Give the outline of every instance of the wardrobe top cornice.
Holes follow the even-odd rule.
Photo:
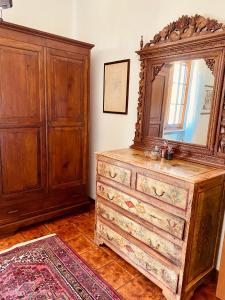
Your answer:
[[[15,32],[17,32],[27,34],[31,34],[34,36],[47,39],[61,42],[72,45],[81,46],[84,48],[89,49],[93,48],[95,46],[92,44],[80,41],[65,37],[50,33],[31,28],[20,25],[15,24],[3,21],[1,21],[0,24],[0,30],[3,29],[8,30],[12,30]]]

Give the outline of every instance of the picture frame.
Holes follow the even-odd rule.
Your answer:
[[[104,74],[103,97],[103,112],[106,113],[123,114],[127,114],[128,112],[129,85],[130,69],[130,59],[124,59],[126,60],[121,60],[110,62],[104,64]]]
[[[211,108],[213,97],[213,86],[209,85],[205,85],[204,88],[204,100],[202,105],[201,114],[204,115],[210,114],[211,110]]]

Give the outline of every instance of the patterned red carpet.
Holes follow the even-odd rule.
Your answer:
[[[29,300],[33,299],[38,300],[89,300],[93,299],[98,300],[117,300],[121,299],[116,292],[93,271],[89,268],[83,260],[76,254],[61,240],[56,236],[51,236],[16,248],[0,254],[0,300]]]

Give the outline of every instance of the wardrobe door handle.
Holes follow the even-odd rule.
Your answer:
[[[107,198],[111,201],[116,197],[114,196],[110,197],[110,196],[107,192]]]
[[[165,191],[162,191],[161,194],[158,194],[156,188],[154,187],[152,187],[153,191],[155,195],[155,196],[162,197],[165,193]]]
[[[10,214],[14,214],[20,211],[18,210],[13,210],[6,213]]]
[[[112,175],[111,170],[109,170],[109,174],[111,178],[114,178],[119,174],[115,173]]]

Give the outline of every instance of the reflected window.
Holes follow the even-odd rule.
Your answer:
[[[193,59],[167,63],[161,70],[160,76],[164,79],[163,89],[161,94],[158,91],[157,95],[161,95],[164,105],[161,112],[163,115],[161,119],[162,121],[162,137],[167,140],[172,140],[201,145],[207,145],[208,135],[208,130],[210,121],[214,87],[214,75],[206,63],[205,59]]]
[[[191,62],[189,61],[182,61],[174,63],[171,67],[170,74],[170,80],[168,88],[168,97],[166,111],[166,116],[164,126],[164,128],[168,130],[179,129],[183,129],[184,125],[185,113],[187,105],[188,93],[190,80],[190,76]]]

